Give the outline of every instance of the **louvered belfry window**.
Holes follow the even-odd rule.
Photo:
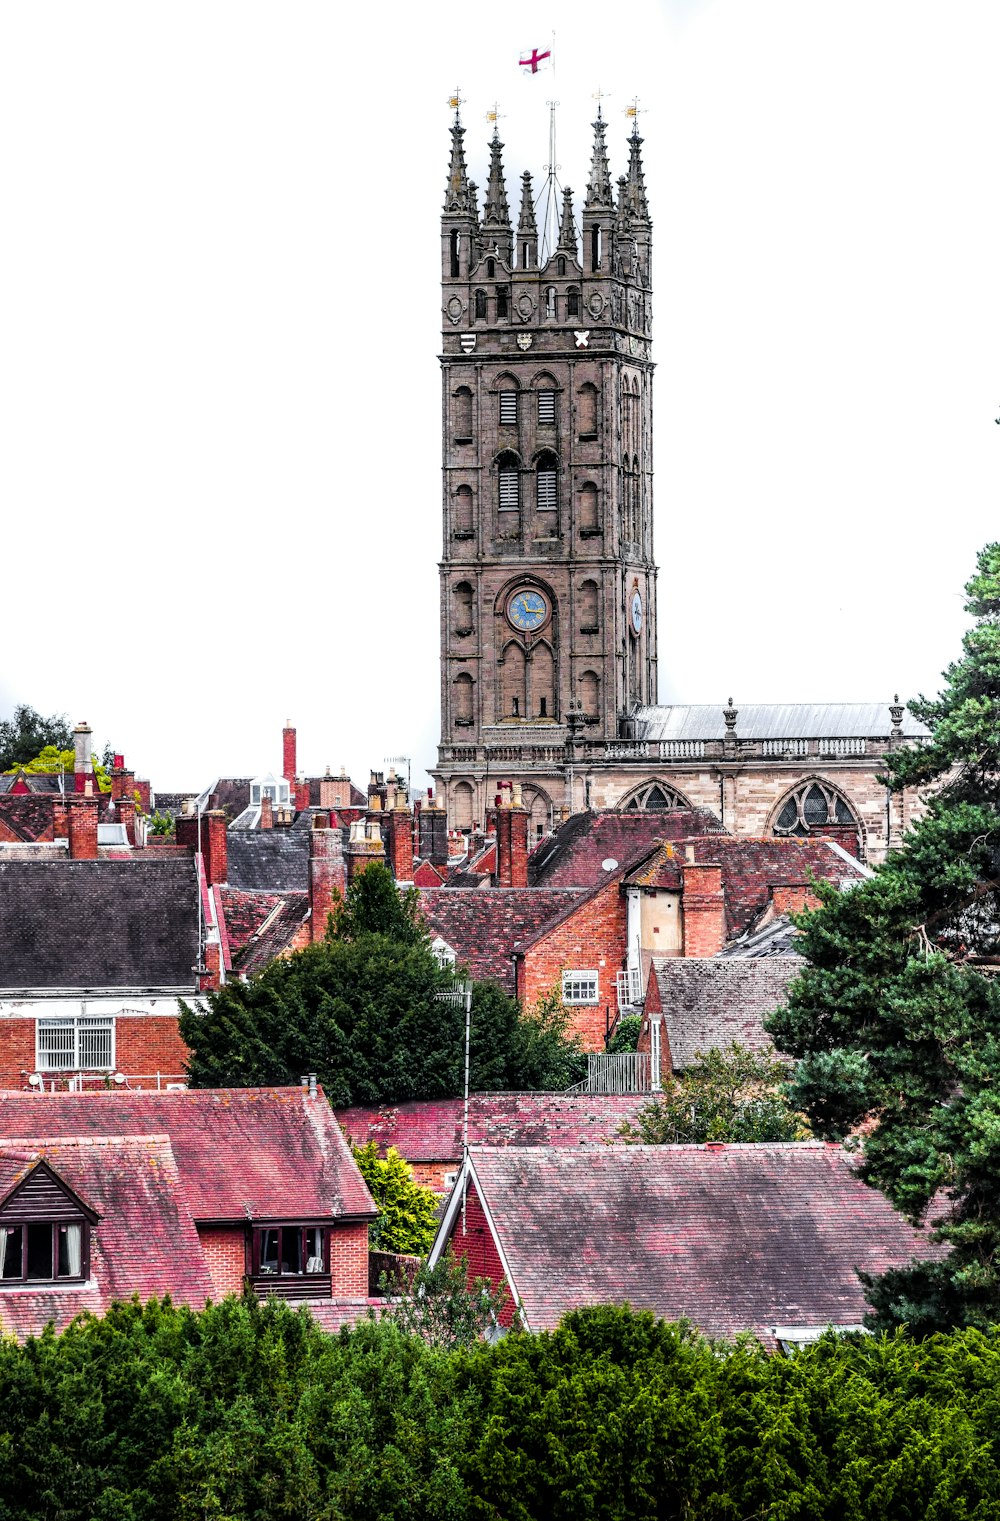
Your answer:
[[[555,466],[547,462],[539,465],[537,472],[537,510],[542,511],[555,511],[557,507],[557,474]]]
[[[517,510],[519,506],[519,472],[516,467],[507,465],[500,468],[499,475],[499,506],[501,510]]]
[[[517,411],[517,391],[506,390],[500,392],[500,425],[505,426],[516,426],[518,420]]]
[[[538,392],[538,423],[542,426],[555,426],[555,412],[556,395],[554,391],[547,390]]]

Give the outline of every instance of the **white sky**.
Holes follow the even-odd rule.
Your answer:
[[[348,765],[356,779],[397,752],[431,763],[438,733],[438,559],[440,551],[439,221],[448,159],[448,93],[461,85],[471,174],[484,186],[488,108],[498,100],[512,207],[521,171],[547,161],[547,99],[558,98],[560,180],[581,193],[587,178],[595,88],[605,90],[613,175],[624,170],[625,105],[638,93],[654,236],[655,465],[662,701],[870,700],[934,690],[964,628],[960,594],[979,546],[995,536],[1000,430],[1000,218],[996,199],[1000,9],[993,0],[927,4],[919,0],[633,0],[627,8],[589,3],[356,7],[229,0],[51,3],[0,8],[0,508],[3,520],[1,714],[18,701],[84,718],[164,791],[279,766],[283,721],[297,723],[301,768]],[[528,79],[515,68],[519,48],[548,43],[554,27],[557,74]]]

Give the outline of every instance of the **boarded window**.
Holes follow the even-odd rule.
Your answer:
[[[597,632],[599,625],[599,592],[597,583],[593,580],[587,580],[582,583],[579,596],[579,620],[581,632]]]
[[[464,726],[470,726],[473,721],[473,678],[466,672],[462,672],[455,679],[453,685],[453,715],[455,723]]]
[[[578,394],[578,419],[580,436],[586,438],[595,437],[597,432],[597,390],[593,384],[588,383],[583,386]]]
[[[582,532],[595,532],[599,530],[598,495],[596,486],[588,481],[581,486],[579,494],[579,525]]]
[[[457,488],[455,495],[454,524],[453,530],[456,537],[471,537],[473,533],[473,500],[471,488],[464,485]]]
[[[473,434],[473,399],[471,390],[467,387],[460,387],[455,394],[455,433],[456,441],[462,442],[471,441]]]
[[[462,636],[470,634],[473,629],[473,590],[471,584],[467,582],[461,582],[454,587],[454,630],[457,635]]]
[[[599,678],[594,671],[584,671],[580,676],[578,682],[579,696],[584,715],[590,718],[595,718],[599,716]]]

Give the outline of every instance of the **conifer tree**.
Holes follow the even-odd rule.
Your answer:
[[[927,811],[872,878],[841,894],[825,883],[816,888],[823,907],[799,919],[807,967],[768,1026],[779,1049],[799,1059],[788,1096],[822,1135],[837,1139],[864,1128],[862,1175],[915,1223],[930,1221],[939,1255],[867,1282],[875,1326],[905,1323],[920,1334],[956,1324],[984,1326],[1000,1321],[1000,976],[1000,898],[1000,543],[983,549],[965,603],[975,622],[963,639],[963,654],[944,674],[945,687],[936,699],[913,702],[910,709],[931,731],[927,742],[889,754],[886,781],[891,789],[926,788]]]

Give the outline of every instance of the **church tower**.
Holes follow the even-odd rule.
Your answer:
[[[598,109],[589,178],[578,227],[571,190],[564,190],[557,246],[542,250],[530,174],[522,174],[516,227],[509,206],[500,139],[494,127],[484,203],[468,176],[458,111],[451,129],[451,159],[442,218],[443,546],[441,565],[441,741],[436,775],[453,827],[481,826],[500,780],[519,781],[532,814],[532,838],[570,811],[587,807],[585,772],[628,734],[631,713],[656,701],[656,578],[652,540],[651,231],[637,126],[628,142],[627,171],[613,187],[605,138],[606,124]]]

